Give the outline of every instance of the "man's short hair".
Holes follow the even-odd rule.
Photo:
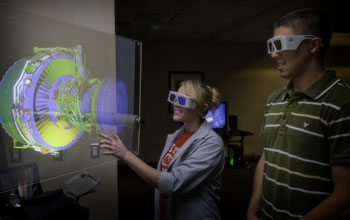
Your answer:
[[[309,8],[301,9],[289,13],[283,16],[277,20],[274,24],[273,28],[275,29],[281,26],[285,26],[293,29],[294,33],[292,34],[309,35],[314,35],[322,39],[323,44],[323,48],[321,50],[322,57],[324,56],[329,46],[332,35],[332,31],[327,18],[325,14],[318,10]]]

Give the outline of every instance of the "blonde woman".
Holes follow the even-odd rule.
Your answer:
[[[208,86],[197,80],[188,80],[181,83],[181,86],[177,92],[169,91],[168,101],[174,105],[173,121],[182,122],[183,126],[172,134],[168,136],[156,170],[145,163],[127,149],[117,135],[109,136],[105,134],[101,134],[100,147],[105,150],[103,154],[108,155],[112,155],[124,161],[128,165],[142,178],[149,184],[155,188],[155,219],[178,219],[185,220],[202,219],[221,219],[219,207],[219,191],[221,187],[221,174],[224,168],[224,148],[222,139],[213,131],[203,117],[207,113],[209,109],[214,109],[218,107],[220,103],[220,95],[216,89]]]

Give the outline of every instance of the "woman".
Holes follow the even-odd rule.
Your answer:
[[[100,147],[105,150],[103,154],[108,155],[112,155],[124,161],[142,178],[152,186],[156,188],[155,193],[155,219],[179,219],[183,220],[187,219],[191,220],[196,219],[221,219],[219,208],[219,191],[221,187],[221,176],[224,166],[224,149],[222,139],[211,129],[209,125],[202,117],[207,113],[209,109],[214,109],[218,107],[220,103],[219,99],[220,95],[217,90],[208,86],[197,80],[188,80],[181,83],[181,86],[177,92],[170,91],[168,99],[174,106],[173,121],[182,122],[183,126],[168,137],[156,170],[145,163],[132,153],[128,151],[117,135],[115,134],[111,137],[105,134],[101,134]]]

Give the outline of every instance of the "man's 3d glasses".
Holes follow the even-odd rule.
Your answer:
[[[317,36],[311,35],[289,35],[285,36],[282,36],[271,38],[267,41],[268,53],[269,54],[271,54],[273,51],[278,52],[284,51],[287,50],[297,50],[302,41],[306,39],[312,39],[316,37]]]
[[[189,96],[184,95],[184,94],[172,91],[169,91],[168,100],[169,102],[173,104],[177,101],[177,104],[180,106],[191,109],[195,109],[197,107],[197,103],[195,99]]]

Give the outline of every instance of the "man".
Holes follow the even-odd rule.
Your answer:
[[[247,214],[248,219],[335,219],[349,219],[350,194],[350,87],[345,83],[336,77],[334,71],[325,71],[323,67],[323,58],[329,45],[331,37],[331,31],[324,14],[312,9],[302,9],[290,13],[280,18],[274,25],[274,37],[268,40],[268,52],[276,63],[281,77],[290,80],[288,86],[271,94],[267,102],[262,130],[262,135],[264,139],[264,150],[256,168],[252,195]]]

